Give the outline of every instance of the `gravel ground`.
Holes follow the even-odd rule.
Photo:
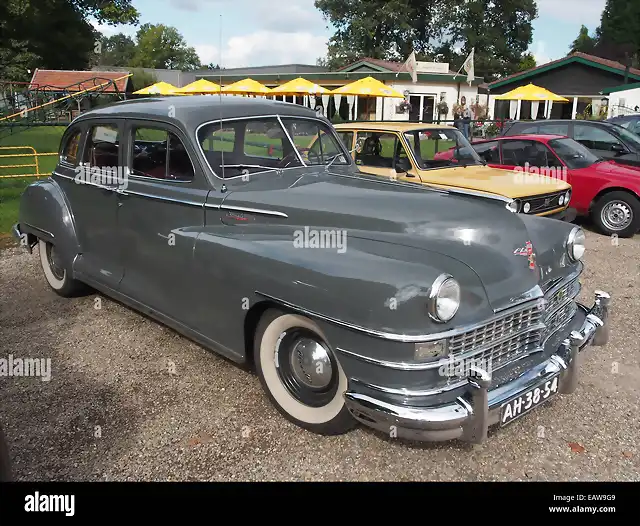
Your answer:
[[[589,350],[579,387],[573,395],[560,397],[490,436],[485,445],[471,446],[457,442],[424,445],[395,440],[360,427],[340,437],[319,437],[286,422],[267,401],[255,376],[166,328],[109,299],[96,295],[68,300],[54,295],[43,278],[36,251],[32,256],[17,248],[0,249],[0,356],[51,358],[51,379],[0,377],[0,419],[9,440],[16,478],[23,480],[353,480],[365,481],[440,480],[640,480],[640,345],[636,331],[640,313],[640,235],[612,246],[610,239],[587,231],[587,252],[582,297],[589,300],[597,287],[613,294],[612,336],[608,346]]]

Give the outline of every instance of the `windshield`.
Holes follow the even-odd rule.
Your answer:
[[[245,177],[254,173],[304,166],[350,164],[350,157],[331,128],[320,120],[282,117],[281,121],[276,117],[260,117],[253,119],[249,119],[212,122],[201,127],[198,132],[198,142],[211,168],[220,178]]]
[[[630,131],[625,127],[620,126],[616,131],[622,138],[626,143],[630,143],[635,149],[640,149],[640,137],[634,133]]]
[[[569,169],[577,169],[589,167],[595,163],[601,161],[602,159],[593,154],[589,149],[572,139],[566,138],[554,139],[549,141],[549,145],[553,148],[560,159],[566,164]]]
[[[418,164],[421,169],[441,168],[447,166],[474,165],[484,164],[468,141],[459,130],[448,128],[427,128],[408,132],[404,135],[412,150]]]

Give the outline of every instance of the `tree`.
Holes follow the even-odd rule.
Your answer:
[[[201,67],[199,58],[194,48],[187,46],[185,40],[176,28],[159,24],[155,25],[147,23],[141,26],[136,34],[137,48],[130,65],[136,67],[163,69],[170,69],[193,70]]]
[[[597,40],[593,37],[589,35],[589,31],[586,26],[582,25],[578,35],[576,39],[572,43],[570,49],[570,53],[579,52],[587,53],[592,54],[596,45]]]
[[[133,69],[132,74],[131,80],[133,87],[133,92],[152,85],[158,82],[157,77],[152,73],[146,71],[142,69]]]
[[[447,11],[443,21],[446,28],[446,38],[436,49],[436,54],[442,54],[446,60],[451,63],[451,69],[457,70],[474,47],[474,57],[475,75],[483,78],[488,81],[517,72],[523,56],[527,51],[532,41],[533,33],[532,22],[538,15],[535,0],[467,0],[461,5],[457,1],[455,6]]]
[[[595,50],[597,55],[606,58],[619,61],[628,65],[637,64],[640,60],[640,3],[636,0],[607,0],[601,19],[601,23],[596,31],[597,43]]]
[[[90,16],[101,22],[114,25],[121,23],[137,23],[138,12],[131,6],[131,0],[114,0],[107,2],[103,0],[1,0],[0,5],[0,78],[17,81],[29,81],[31,76],[30,72],[37,68],[50,69],[85,69],[89,64],[95,49],[96,41],[99,36],[89,21]]]
[[[109,37],[103,35],[100,39],[100,46],[97,55],[97,65],[102,65],[124,67],[128,66],[132,61],[136,51],[136,43],[132,38],[122,33],[118,33]]]
[[[323,63],[333,69],[365,57],[400,60],[407,57],[413,49],[423,53],[430,50],[430,41],[442,35],[442,29],[438,19],[444,7],[453,0],[315,0],[315,5],[323,14],[324,18],[336,28],[335,34],[329,39],[327,60]]]
[[[524,71],[535,68],[537,64],[534,56],[530,53],[525,53],[522,57],[518,66],[518,71]]]

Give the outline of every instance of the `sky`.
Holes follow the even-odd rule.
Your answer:
[[[189,45],[195,48],[203,64],[214,63],[228,68],[292,63],[315,64],[317,58],[325,56],[327,41],[332,33],[320,11],[315,8],[313,0],[133,0],[133,4],[140,13],[140,23],[160,23],[176,27]],[[537,0],[539,15],[533,24],[534,36],[530,49],[539,65],[565,56],[583,23],[592,33],[598,25],[606,0]],[[134,36],[137,28],[128,26],[95,26],[106,35],[122,32]]]

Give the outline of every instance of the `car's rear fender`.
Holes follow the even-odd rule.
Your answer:
[[[55,245],[61,255],[70,262],[76,254],[82,252],[79,244],[75,222],[70,207],[59,186],[55,181],[50,179],[38,181],[28,186],[21,198],[19,214],[19,231],[28,236],[29,246],[33,244],[36,238],[49,242]]]

